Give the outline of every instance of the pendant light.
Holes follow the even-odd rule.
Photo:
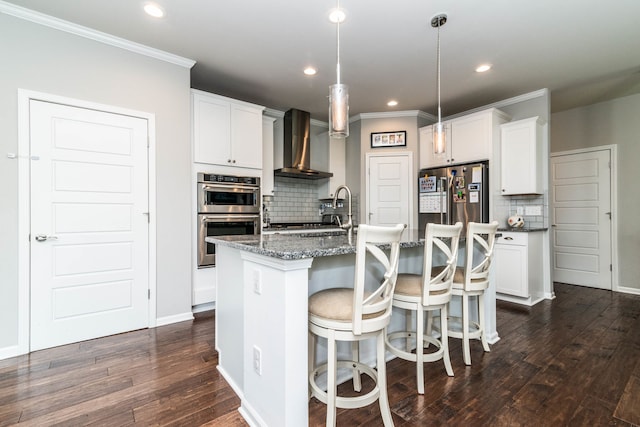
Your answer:
[[[344,13],[340,8],[340,2],[338,0],[336,10],[330,15],[330,20],[336,24],[337,56],[337,63],[336,67],[337,83],[330,86],[329,103],[329,136],[335,138],[346,138],[349,134],[349,123],[348,86],[340,82],[340,23],[344,21],[345,17]]]
[[[446,150],[446,135],[445,128],[442,122],[441,117],[440,94],[440,86],[441,82],[440,69],[440,27],[447,22],[447,14],[441,14],[433,17],[431,21],[431,26],[438,29],[437,46],[437,91],[438,113],[438,122],[433,127],[433,150],[434,154],[443,154]]]

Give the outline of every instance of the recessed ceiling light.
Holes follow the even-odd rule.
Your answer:
[[[399,105],[397,104],[399,103],[395,100],[389,100],[391,101],[387,102],[387,106],[392,107]]]
[[[343,9],[336,9],[338,8],[334,9],[330,12],[329,17],[330,22],[335,23],[343,23],[346,18],[346,14]]]
[[[154,3],[146,3],[144,7],[144,11],[149,15],[156,18],[162,18],[165,14],[164,10],[158,5]]]
[[[313,67],[310,66],[304,69],[304,74],[310,76],[312,76],[316,74],[317,72],[317,70]]]
[[[485,72],[491,69],[491,65],[487,64],[484,64],[479,66],[474,70],[479,73]]]

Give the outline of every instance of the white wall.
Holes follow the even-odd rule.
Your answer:
[[[190,226],[191,181],[190,176],[190,73],[189,69],[94,41],[0,13],[0,56],[2,60],[0,84],[0,225],[0,339],[0,350],[17,345],[18,323],[18,234],[18,161],[7,158],[7,153],[18,153],[18,137],[17,94],[19,88],[156,114],[157,246],[157,317],[161,318],[184,314],[191,311]]]
[[[551,119],[551,153],[613,144],[617,145],[618,172],[617,179],[619,187],[617,212],[618,218],[618,267],[620,287],[640,290],[640,264],[637,257],[640,252],[640,223],[637,216],[640,211],[640,199],[638,190],[640,151],[640,93],[614,100],[552,114]]]

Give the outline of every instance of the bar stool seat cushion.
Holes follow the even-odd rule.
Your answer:
[[[353,298],[354,288],[330,288],[316,293],[309,297],[309,305],[308,310],[310,316],[315,316],[321,318],[337,321],[351,322],[353,315]],[[381,316],[384,312],[378,312],[370,314],[364,314],[362,319],[369,319]],[[369,292],[364,292],[364,298],[366,299],[372,294]]]

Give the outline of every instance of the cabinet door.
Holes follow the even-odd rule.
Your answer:
[[[219,164],[228,165],[231,160],[230,141],[231,132],[230,127],[231,108],[229,103],[218,99],[214,97],[208,97],[197,94],[193,94],[193,127],[194,149],[194,162],[200,163]]]
[[[451,163],[464,163],[481,160],[489,159],[491,155],[491,117],[490,113],[485,113],[481,114],[474,114],[468,117],[457,118],[451,121]]]
[[[231,116],[231,166],[262,169],[262,111],[259,109],[238,105],[232,105]]]
[[[272,196],[274,192],[274,124],[275,118],[267,117],[263,117],[262,147],[263,151],[261,191],[263,196]]]
[[[333,176],[329,180],[328,197],[333,197],[338,186],[342,185],[346,183],[346,138],[329,138],[329,172],[333,173]]]
[[[541,140],[541,133],[538,128],[537,117],[501,125],[501,195],[542,194],[542,179],[541,156],[542,145]]]
[[[527,277],[527,247],[522,245],[500,244],[496,242],[495,249],[495,254],[496,292],[525,298],[529,296]]]
[[[450,123],[444,123],[446,135],[446,151],[442,154],[435,154],[433,151],[433,126],[427,126],[419,129],[419,134],[420,148],[419,146],[420,159],[419,164],[421,168],[430,168],[451,165],[451,154],[452,140],[451,127]]]

